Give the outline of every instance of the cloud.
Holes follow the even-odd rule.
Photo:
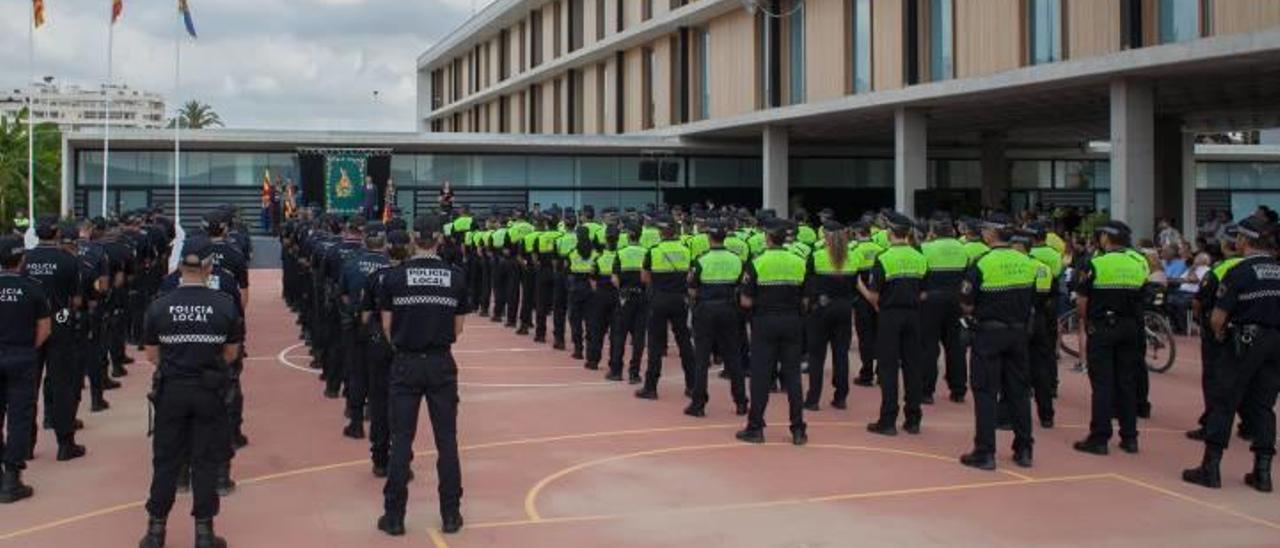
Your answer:
[[[211,104],[229,127],[299,129],[414,130],[416,57],[470,17],[472,0],[190,0],[199,40],[182,39],[181,89],[174,95],[174,32],[180,29],[173,0],[125,0],[125,13],[114,33],[114,82],[163,94],[171,107],[192,98]],[[101,13],[87,13],[86,1],[47,1],[47,24],[37,32],[37,76],[52,75],[62,82],[93,86],[105,81],[108,3],[103,0]],[[28,79],[26,2],[6,1],[0,12],[0,88],[21,87]],[[491,0],[476,0],[477,11]]]

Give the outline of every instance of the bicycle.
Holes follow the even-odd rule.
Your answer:
[[[1144,358],[1147,369],[1152,372],[1165,373],[1171,369],[1175,361],[1177,348],[1171,323],[1167,316],[1158,309],[1162,305],[1163,295],[1159,294],[1156,298],[1149,301],[1143,315],[1143,329],[1146,342]],[[1075,358],[1081,357],[1078,312],[1073,306],[1058,317],[1059,339],[1059,347],[1063,353]],[[1082,359],[1074,368],[1079,371],[1083,371],[1085,367]]]

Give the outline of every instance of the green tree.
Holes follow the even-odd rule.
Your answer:
[[[214,127],[223,127],[224,125],[219,116],[210,105],[195,100],[191,100],[184,104],[179,111],[178,116],[182,128],[187,129],[204,129]],[[167,127],[172,128],[174,123],[173,119],[170,119]]]
[[[18,211],[27,208],[28,129],[27,122],[27,112],[24,108],[15,118],[0,117],[0,225],[8,227]],[[61,134],[57,126],[51,123],[40,123],[35,126],[35,192],[37,217],[59,212],[61,193]]]

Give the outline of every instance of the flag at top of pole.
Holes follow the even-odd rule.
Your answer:
[[[112,0],[111,21],[113,24],[118,21],[122,14],[123,10],[123,0]]]
[[[33,16],[34,26],[37,28],[41,27],[45,22],[44,7],[44,0],[33,0]]]
[[[195,29],[193,20],[187,0],[178,0],[178,6],[183,17],[183,21],[187,32],[192,38],[196,38],[197,34]]]

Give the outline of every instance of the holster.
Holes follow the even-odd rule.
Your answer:
[[[146,397],[148,404],[148,412],[147,437],[153,436],[154,430],[154,414],[162,396],[164,383],[161,368],[157,367],[152,376],[151,383],[151,388]]]

